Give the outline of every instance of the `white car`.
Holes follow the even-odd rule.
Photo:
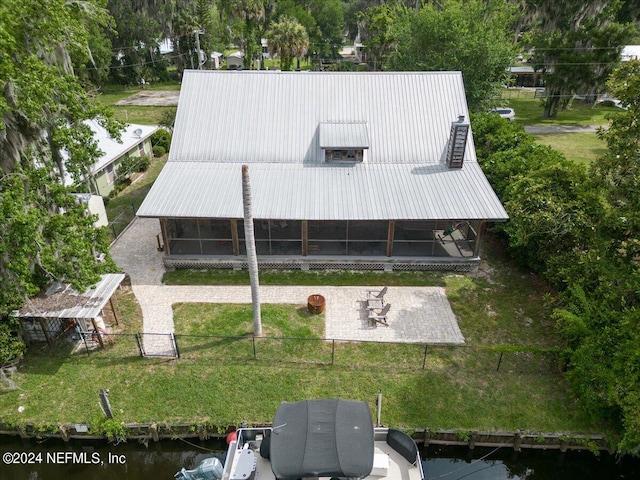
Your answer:
[[[506,107],[500,107],[490,110],[494,113],[496,113],[499,115],[503,118],[511,122],[515,121],[515,113],[514,109]]]

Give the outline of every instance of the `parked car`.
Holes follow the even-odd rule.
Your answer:
[[[495,113],[496,113],[502,117],[503,118],[511,122],[515,120],[515,113],[514,109],[506,107],[500,107],[490,110]]]

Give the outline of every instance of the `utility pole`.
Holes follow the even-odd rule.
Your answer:
[[[204,34],[204,30],[196,30],[195,32],[194,30],[197,56],[198,60],[198,69],[201,70],[202,68],[203,63],[204,63],[202,58],[201,57],[201,51],[199,37],[200,34]]]

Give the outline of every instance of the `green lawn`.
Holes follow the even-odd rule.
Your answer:
[[[569,109],[559,112],[556,118],[542,118],[543,110],[541,99],[532,97],[528,98],[523,97],[506,99],[501,103],[514,109],[516,114],[516,122],[526,125],[605,125],[609,123],[604,116],[621,111],[615,107],[597,105],[593,106],[581,104],[578,100],[574,101]]]
[[[402,428],[481,430],[515,430],[572,433],[611,433],[609,427],[595,422],[573,408],[575,400],[568,391],[554,356],[524,350],[544,350],[556,346],[554,330],[545,299],[548,288],[533,275],[519,271],[496,253],[500,250],[489,243],[484,257],[490,262],[476,275],[419,272],[402,274],[395,279],[397,284],[427,284],[444,286],[468,345],[460,347],[429,347],[426,358],[424,346],[349,342],[324,342],[323,316],[311,316],[302,305],[263,305],[263,329],[268,338],[252,339],[252,317],[250,305],[174,304],[176,332],[182,356],[177,360],[140,359],[134,337],[117,335],[115,344],[100,352],[70,354],[69,347],[32,349],[15,378],[21,390],[3,393],[0,408],[0,422],[48,424],[92,422],[100,415],[96,391],[108,387],[117,421],[130,422],[186,423],[200,422],[222,427],[245,420],[251,423],[270,421],[279,401],[326,397],[342,397],[369,401],[373,408],[378,390],[384,395],[383,423]],[[141,331],[140,312],[129,287],[122,288],[116,299],[123,334]],[[362,281],[381,284],[393,281],[392,275],[370,273],[359,274]],[[497,372],[500,351],[507,351]],[[356,274],[343,274],[350,285]],[[319,276],[309,273],[309,280],[318,281]],[[327,275],[324,281],[335,280],[336,276]],[[509,352],[519,345],[520,352]]]
[[[444,285],[443,274],[431,272],[392,272],[340,271],[315,271],[311,272],[295,271],[267,270],[260,273],[260,283],[267,285],[331,285],[342,286],[379,285],[400,286],[405,285],[428,286]],[[249,271],[217,270],[175,270],[166,272],[163,278],[163,283],[170,285],[228,285],[249,284]]]
[[[264,305],[263,320],[266,338],[253,341],[251,308],[247,305],[175,304],[176,332],[183,357],[178,360],[153,360],[140,358],[136,341],[132,335],[115,336],[116,342],[103,351],[71,353],[71,344],[62,344],[52,351],[45,347],[31,349],[14,379],[21,390],[0,392],[0,421],[10,425],[33,423],[43,426],[94,421],[100,416],[97,391],[108,387],[117,422],[206,423],[223,428],[246,419],[249,423],[270,421],[279,401],[326,397],[341,397],[369,401],[373,408],[378,390],[384,393],[382,422],[401,428],[540,431],[564,433],[613,433],[609,426],[595,422],[574,407],[575,402],[557,368],[557,358],[540,352],[557,346],[554,325],[549,317],[548,288],[533,275],[519,270],[500,254],[501,249],[488,238],[481,253],[486,263],[477,275],[425,272],[261,272],[261,284],[302,285],[443,285],[467,343],[464,347],[429,347],[426,358],[424,346],[324,342],[323,316],[310,316],[302,305]],[[170,284],[248,284],[248,272],[218,271],[169,271],[163,280]],[[143,178],[107,204],[110,218],[132,205],[139,206],[165,161],[155,161]],[[119,334],[131,334],[142,331],[140,309],[128,286],[118,292],[115,302],[120,314]],[[530,100],[515,109],[518,115],[535,117],[535,103]],[[498,373],[497,366],[501,351],[506,351]],[[114,90],[110,101],[125,93]],[[284,340],[280,337],[301,337],[305,340]],[[220,337],[202,337],[213,333]]]
[[[124,123],[144,125],[159,125],[165,114],[165,112],[176,110],[176,107],[152,106],[113,106],[114,114],[116,119]]]
[[[514,108],[516,115],[516,122],[525,126],[540,125],[546,126],[559,125],[602,126],[608,124],[607,115],[618,113],[621,110],[615,107],[599,105],[593,106],[581,104],[579,100],[574,100],[569,109],[559,112],[556,119],[542,119],[543,110],[541,98],[535,98],[532,90],[509,89],[503,91],[501,104]],[[606,145],[597,137],[596,133],[588,133],[570,132],[571,133],[536,134],[535,138],[541,143],[550,146],[564,154],[567,158],[578,163],[589,164],[601,157],[606,151]]]
[[[109,85],[104,87],[103,87],[99,93],[97,98],[99,102],[105,105],[112,105],[118,101],[140,92],[142,89],[140,86],[128,87],[117,85]],[[145,85],[145,89],[162,91],[169,90],[180,90],[181,86],[180,82],[162,82],[164,83],[150,84]]]
[[[166,111],[176,110],[176,107],[146,106],[116,106],[115,103],[141,91],[141,86],[129,87],[124,87],[116,85],[111,85],[102,89],[97,96],[97,100],[102,104],[111,106],[117,119],[123,122],[128,123],[147,125],[158,125]],[[181,86],[179,82],[165,82],[156,84],[147,84],[144,89],[151,90],[179,90]]]
[[[535,134],[534,136],[539,143],[547,145],[564,154],[567,158],[579,163],[589,165],[605,154],[607,150],[606,145],[603,141],[599,139],[596,133],[583,133],[574,132],[565,134]]]

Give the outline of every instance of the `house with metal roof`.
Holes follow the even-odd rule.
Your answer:
[[[185,71],[168,162],[136,214],[159,219],[165,264],[175,267],[214,267],[241,268],[247,264],[243,222],[242,165],[249,165],[257,255],[261,266],[288,268],[431,269],[471,270],[478,266],[480,241],[487,222],[507,221],[508,216],[476,160],[461,72],[379,72],[373,73]]]
[[[95,120],[87,120],[86,122],[93,132],[93,137],[96,142],[101,155],[89,169],[89,187],[92,193],[103,196],[107,196],[114,190],[116,180],[118,176],[118,167],[123,160],[129,157],[141,157],[152,154],[151,135],[160,128],[155,126],[128,124],[122,132],[119,140],[112,138],[108,131]]]

